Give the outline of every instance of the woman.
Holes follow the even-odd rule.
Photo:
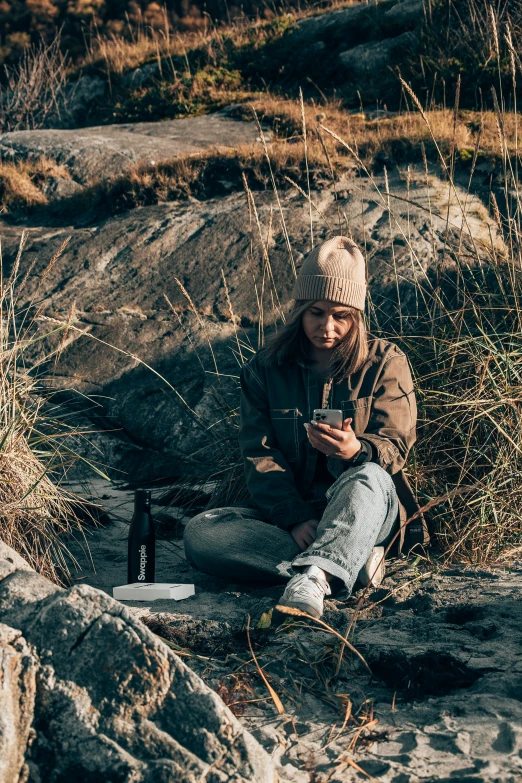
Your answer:
[[[412,378],[405,354],[386,340],[368,339],[363,318],[366,291],[364,258],[353,242],[339,235],[315,248],[306,259],[296,279],[292,295],[296,302],[286,325],[244,367],[241,374],[240,443],[247,485],[254,504],[206,511],[190,520],[185,533],[185,548],[188,560],[201,570],[235,580],[289,580],[279,603],[300,609],[318,618],[323,614],[323,597],[344,586],[350,593],[356,580],[377,585],[384,576],[384,547],[400,529],[400,546],[404,552],[429,540],[422,517],[405,527],[404,522],[419,508],[402,469],[409,451],[415,441],[416,407]],[[343,410],[342,431],[311,420],[316,407]]]

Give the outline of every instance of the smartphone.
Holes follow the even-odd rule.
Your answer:
[[[342,410],[332,409],[314,409],[313,414],[313,420],[322,423],[326,424],[334,428],[342,429],[343,421],[343,414]]]

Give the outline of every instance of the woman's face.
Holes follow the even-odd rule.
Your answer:
[[[349,310],[346,306],[327,300],[323,300],[312,303],[302,315],[302,326],[306,335],[314,347],[321,349],[333,349],[341,342],[351,328],[352,322],[352,317]]]

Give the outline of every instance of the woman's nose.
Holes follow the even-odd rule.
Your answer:
[[[321,326],[326,332],[330,331],[334,331],[334,327],[335,323],[333,318],[332,316],[328,316],[323,322],[322,320]]]

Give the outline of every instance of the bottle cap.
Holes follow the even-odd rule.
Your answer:
[[[151,491],[149,490],[139,489],[135,491],[135,500],[137,501],[150,503],[151,499]]]

